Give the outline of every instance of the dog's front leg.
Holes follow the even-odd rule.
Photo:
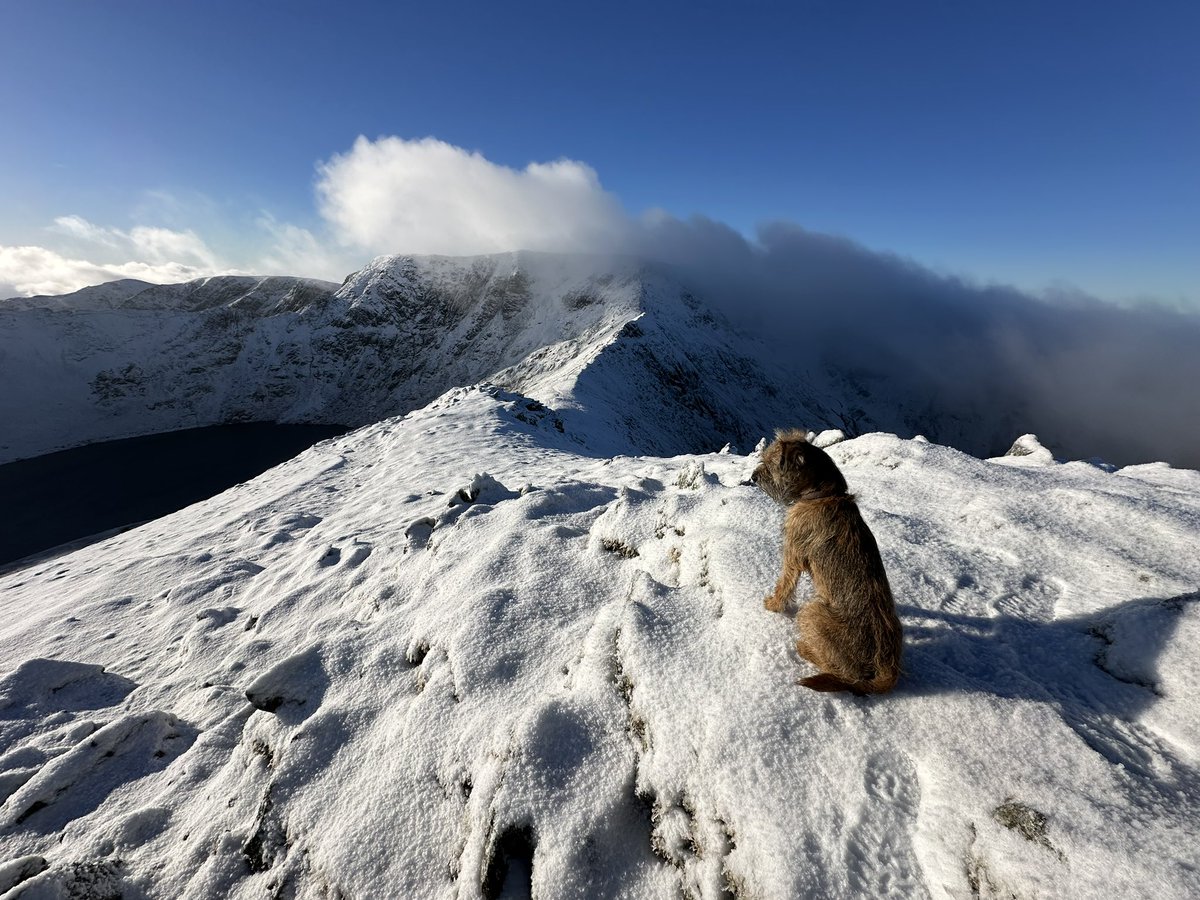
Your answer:
[[[783,571],[777,581],[774,591],[764,599],[764,607],[771,612],[783,612],[794,591],[801,570],[794,566],[785,564]]]
[[[805,557],[803,542],[785,528],[782,567],[782,571],[773,592],[764,599],[765,608],[773,612],[783,612],[793,595],[800,575],[808,570],[810,561]]]

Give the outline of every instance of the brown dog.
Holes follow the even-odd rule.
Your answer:
[[[768,610],[781,613],[794,592],[800,573],[810,571],[816,594],[796,615],[799,638],[796,651],[822,672],[803,679],[800,684],[819,691],[848,690],[858,694],[887,692],[894,686],[900,673],[901,627],[876,541],[862,517],[836,464],[825,451],[807,442],[804,431],[777,431],[776,440],[765,450],[751,480],[787,509],[783,530],[783,570],[773,593],[763,601]]]

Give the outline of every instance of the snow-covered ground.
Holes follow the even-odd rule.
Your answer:
[[[0,893],[2,897],[654,897],[1192,897],[1200,895],[1200,666],[1194,649],[1200,639],[1200,473],[1151,464],[1112,471],[1085,463],[1056,463],[1027,437],[1018,456],[984,461],[930,442],[872,433],[830,446],[878,539],[906,629],[905,675],[894,693],[869,699],[804,691],[788,619],[761,606],[778,570],[780,510],[744,481],[756,459],[731,452],[682,457],[610,456],[586,448],[556,410],[505,389],[451,390],[426,407],[323,443],[251,482],[117,537],[0,577]]]

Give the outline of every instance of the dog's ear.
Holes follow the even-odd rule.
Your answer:
[[[793,468],[803,465],[805,461],[805,445],[807,441],[802,437],[797,438],[791,437],[780,442],[781,462],[785,468]]]

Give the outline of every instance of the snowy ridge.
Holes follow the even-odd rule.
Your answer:
[[[423,408],[326,442],[251,482],[139,529],[0,578],[0,872],[19,897],[532,897],[1195,896],[1200,890],[1200,712],[1193,693],[1198,682],[1200,474],[1153,464],[1113,472],[1084,463],[982,461],[937,444],[876,433],[830,445],[878,539],[906,629],[905,675],[893,695],[864,699],[802,691],[788,620],[761,607],[778,569],[780,511],[744,481],[756,459],[731,453],[670,457],[593,455],[557,423],[566,412],[498,386],[451,390]]]
[[[1125,467],[1059,461],[1030,434],[1000,458],[980,460],[928,440],[828,430],[816,439],[840,464],[882,551],[906,631],[905,674],[893,695],[864,699],[803,691],[788,619],[761,607],[778,571],[780,511],[745,481],[757,458],[739,454],[780,424],[860,430],[875,421],[965,436],[980,424],[916,407],[852,372],[796,376],[712,314],[666,272],[635,261],[520,253],[470,259],[382,257],[338,286],[295,279],[214,278],[168,287],[119,286],[0,311],[2,459],[93,439],[246,418],[366,424],[219,496],[91,546],[0,575],[0,898],[220,897],[877,897],[1194,896],[1200,892],[1200,666],[1193,651],[1200,634],[1200,473],[1156,463]]]
[[[134,279],[120,279],[115,281],[89,286],[65,295],[38,295],[27,297],[15,297],[0,301],[0,310],[33,309],[66,309],[89,310],[119,308],[135,294],[155,286],[150,283]]]
[[[380,257],[339,286],[295,278],[215,277],[177,285],[138,287],[139,282],[117,282],[62,297],[0,304],[0,376],[11,389],[0,395],[0,463],[89,442],[228,422],[257,421],[362,425],[418,408],[452,387],[492,381],[559,409],[570,434],[594,451],[674,453],[715,449],[729,442],[743,449],[783,420],[858,433],[873,430],[913,433],[974,450],[996,447],[1013,432],[1002,409],[957,413],[937,408],[919,391],[912,397],[889,379],[790,358],[780,359],[706,308],[667,268],[633,259],[521,252],[479,257]]]
[[[73,299],[68,308],[0,309],[0,375],[13,389],[0,396],[0,415],[8,424],[0,438],[0,463],[80,443],[224,422],[269,421],[360,425],[418,408],[449,388],[491,378],[565,410],[587,410],[591,436],[626,451],[713,448],[760,433],[786,409],[781,392],[756,362],[754,346],[697,306],[685,309],[682,289],[635,261],[517,252],[469,259],[438,257],[381,257],[339,287],[300,279],[227,277],[142,289],[116,303]],[[606,348],[639,337],[638,349],[625,354],[626,361],[588,379],[589,389],[573,391],[580,372]],[[655,411],[631,435],[630,410]],[[712,404],[694,405],[700,384],[713,385]],[[689,415],[672,412],[682,403]]]
[[[82,312],[111,309],[134,311],[154,310],[180,312],[195,312],[220,307],[269,315],[282,312],[299,310],[327,296],[336,288],[334,284],[313,279],[274,276],[266,277],[225,275],[202,278],[187,283],[159,285],[128,279],[87,287],[68,295],[15,298],[3,302],[0,309],[40,309]]]

